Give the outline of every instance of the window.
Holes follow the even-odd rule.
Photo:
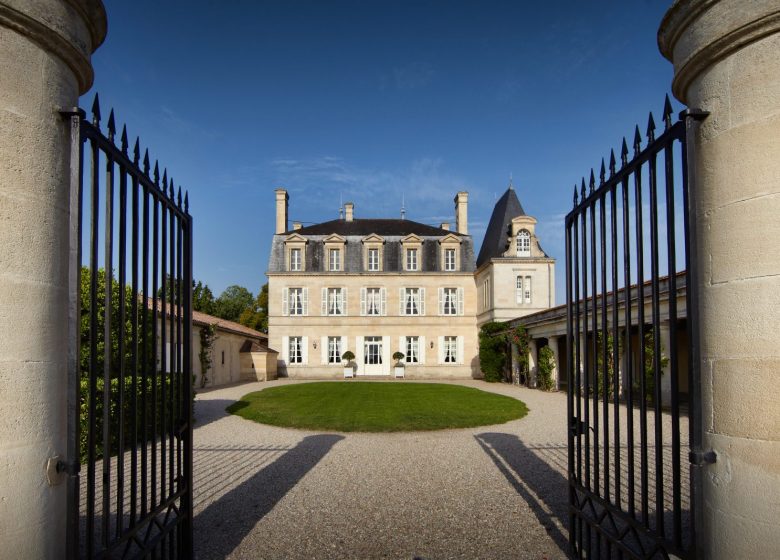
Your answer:
[[[302,250],[299,248],[291,248],[289,255],[289,261],[290,271],[302,271]]]
[[[322,288],[322,315],[346,315],[346,288]]]
[[[386,293],[384,288],[375,287],[361,288],[361,315],[386,315],[385,308]]]
[[[341,362],[341,337],[328,337],[327,342],[327,359],[329,364],[336,364]]]
[[[308,289],[299,287],[297,288],[287,288],[285,291],[285,297],[283,303],[283,315],[308,315]]]
[[[340,249],[329,249],[329,271],[341,271],[341,253]]]
[[[458,345],[456,336],[444,336],[444,347],[443,351],[444,355],[444,363],[457,363],[458,356],[457,355],[457,349]]]
[[[525,280],[525,303],[530,304],[531,302],[531,277],[526,275]]]
[[[445,249],[445,271],[456,271],[456,253],[455,249]]]
[[[409,337],[406,337],[405,359],[406,363],[419,363],[420,353],[420,341],[418,336],[413,336]]]
[[[401,315],[420,315],[424,314],[423,301],[424,289],[418,288],[401,288]]]
[[[369,248],[367,253],[368,259],[368,271],[379,271],[379,248]]]
[[[523,284],[523,277],[518,275],[516,278],[516,304],[522,304],[524,299]]]
[[[517,257],[530,257],[530,233],[526,230],[520,230],[517,235],[516,242],[517,240]]]
[[[289,345],[288,349],[289,363],[294,364],[303,364],[303,344],[302,337],[298,336],[293,336],[289,338]]]
[[[463,288],[448,287],[446,288],[439,288],[439,315],[463,315]]]
[[[407,248],[406,251],[406,271],[418,271],[418,249]]]

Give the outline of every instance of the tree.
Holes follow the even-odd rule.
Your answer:
[[[261,289],[257,297],[253,302],[251,307],[246,308],[241,314],[238,321],[241,324],[260,331],[267,332],[268,322],[268,285],[266,282]]]
[[[193,279],[193,293],[192,297],[194,310],[211,315],[215,314],[215,300],[213,294],[208,285],[198,281],[196,284]]]
[[[242,286],[232,285],[225,289],[215,302],[214,315],[227,320],[238,322],[242,314],[247,308],[251,308],[255,299],[252,293]]]
[[[506,328],[506,324],[501,322],[490,322],[485,324],[480,328],[479,337],[479,358],[481,371],[483,372],[485,381],[492,382],[501,381],[507,362],[507,338],[504,332]]]

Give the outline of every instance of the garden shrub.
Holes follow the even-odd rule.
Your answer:
[[[552,372],[555,367],[555,358],[552,350],[549,346],[545,346],[539,351],[538,366],[538,379],[537,379],[539,388],[545,391],[551,391],[555,389],[555,385]]]
[[[484,376],[484,380],[490,382],[497,382],[503,380],[508,358],[507,354],[507,338],[504,332],[506,329],[506,324],[502,322],[489,322],[482,326],[479,333],[479,361],[481,370]]]

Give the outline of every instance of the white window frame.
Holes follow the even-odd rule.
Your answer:
[[[363,287],[361,290],[361,316],[382,316],[386,315],[386,289],[383,287]]]
[[[443,287],[439,289],[439,315],[454,316],[462,316],[464,313],[464,293],[462,287]]]
[[[342,346],[342,337],[338,336],[327,336],[327,364],[341,364]]]
[[[345,316],[347,307],[346,288],[342,287],[327,287],[322,289],[322,316]]]
[[[288,316],[304,316],[308,315],[308,287],[290,287],[284,289],[283,298],[283,315]]]
[[[406,271],[418,271],[419,269],[418,248],[406,248]]]
[[[524,292],[523,288],[524,284],[523,280],[523,276],[517,274],[516,279],[516,304],[522,304],[524,301]]]
[[[415,287],[405,287],[400,289],[400,297],[399,314],[405,316],[420,316],[425,315],[425,288]]]
[[[531,276],[526,276],[524,284],[525,300],[525,304],[530,304],[532,301],[531,280]]]
[[[294,247],[289,249],[289,271],[302,271],[302,260],[303,250],[298,247]]]
[[[380,257],[380,252],[379,248],[373,247],[369,247],[367,250],[366,260],[367,258],[367,271],[379,271],[380,269],[379,263]]]
[[[405,355],[404,360],[407,364],[420,364],[420,336],[409,336],[404,338],[404,347],[402,351]]]
[[[290,336],[288,342],[288,364],[295,364],[299,365],[304,363],[303,356],[304,358],[304,337],[300,336]]]
[[[457,364],[459,363],[458,348],[458,336],[450,336],[448,335],[443,337],[443,363],[450,365]]]
[[[331,248],[329,251],[329,271],[341,271],[341,249],[335,248]]]
[[[445,248],[445,265],[444,270],[448,272],[451,271],[456,271],[456,250],[451,248]]]
[[[529,231],[525,229],[521,229],[517,234],[516,239],[516,249],[518,257],[531,257],[531,247],[530,249],[531,241],[531,236]]]

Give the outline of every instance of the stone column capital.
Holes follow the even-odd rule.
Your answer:
[[[11,29],[31,40],[44,50],[58,57],[65,62],[75,75],[81,95],[91,88],[94,77],[91,61],[91,55],[102,43],[107,33],[107,17],[102,0],[44,0],[33,2],[26,0],[0,0],[0,26]]]
[[[737,50],[766,36],[780,32],[780,3],[774,0],[676,0],[664,16],[658,31],[658,45],[661,53],[674,64],[675,75],[672,84],[673,94],[683,103],[688,104],[688,86],[708,67],[727,57]]]

